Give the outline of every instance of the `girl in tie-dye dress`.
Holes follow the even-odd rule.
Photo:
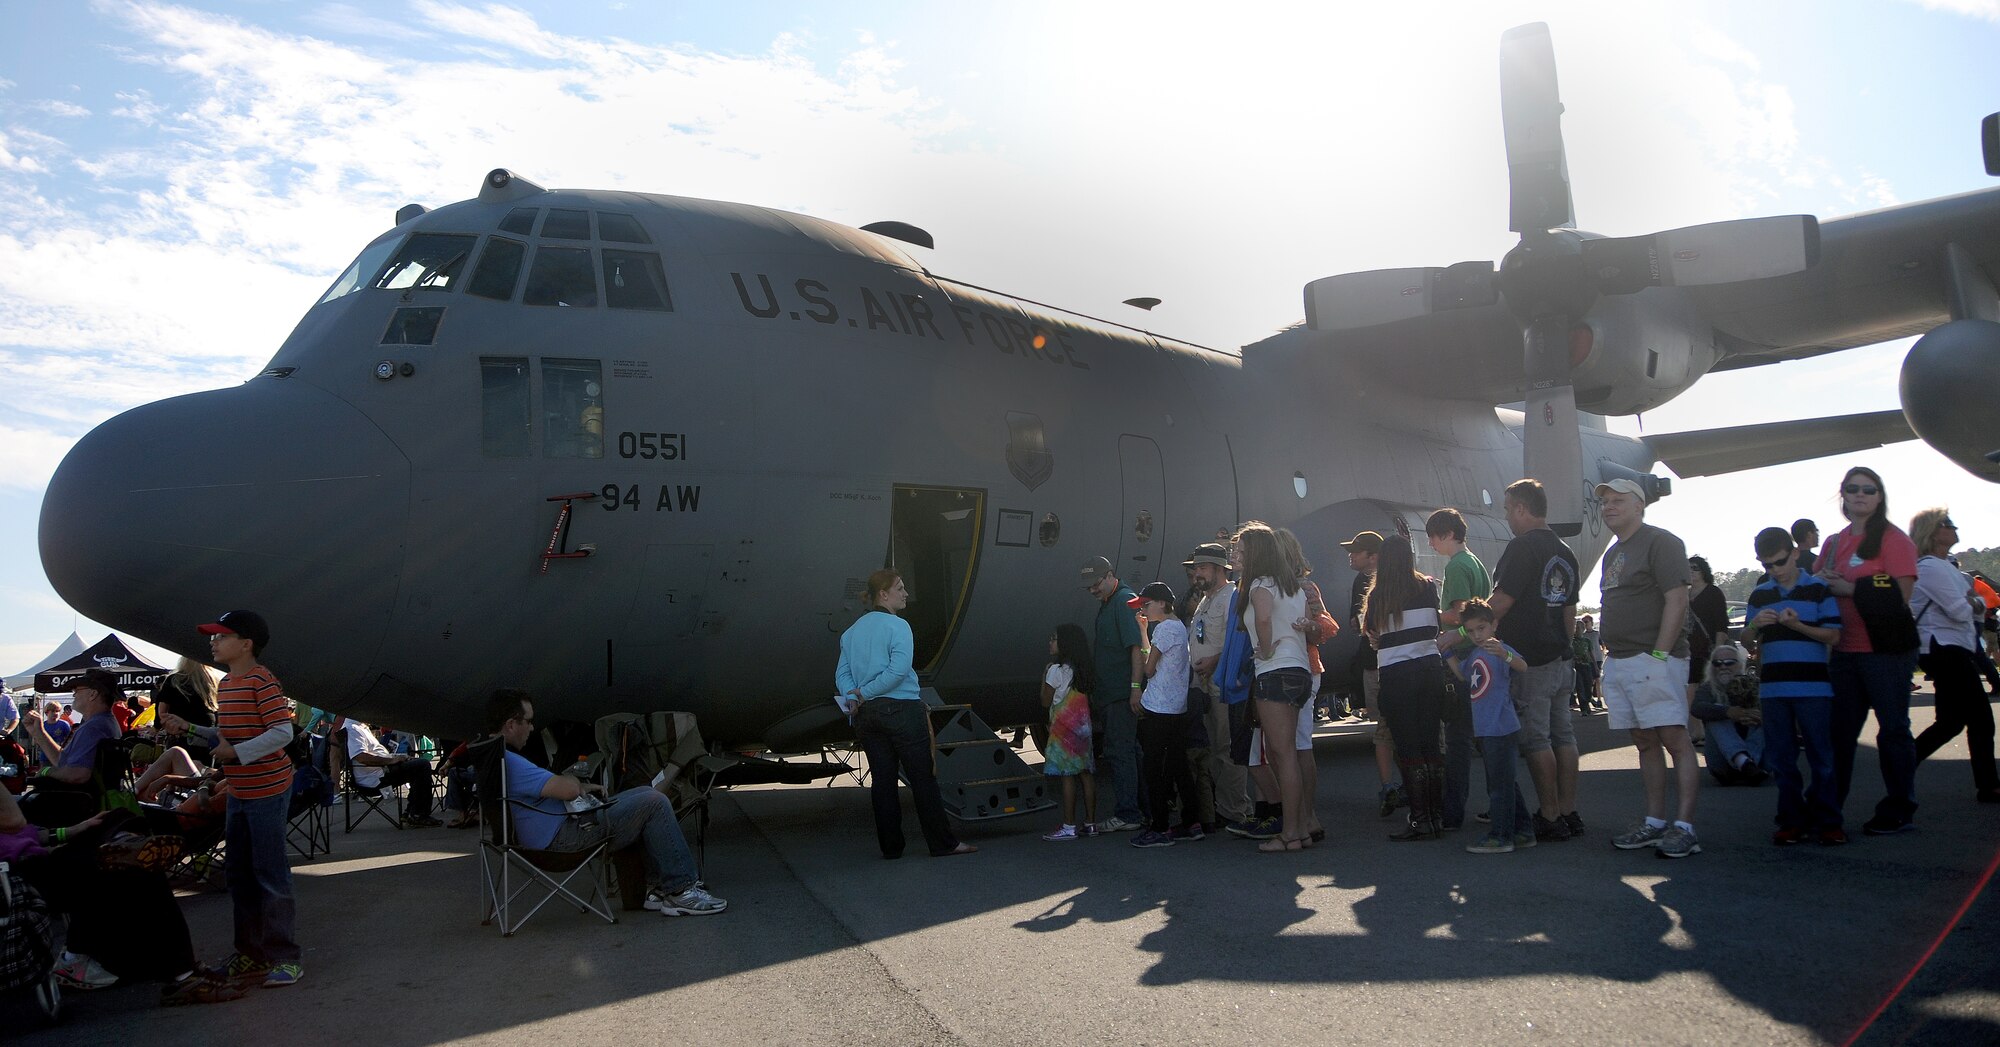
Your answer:
[[[1045,671],[1042,689],[1042,704],[1049,709],[1048,741],[1044,750],[1046,775],[1062,777],[1064,825],[1042,836],[1047,841],[1066,841],[1096,835],[1096,802],[1089,694],[1095,687],[1088,640],[1080,626],[1066,622],[1056,628],[1049,642],[1050,662]],[[1080,823],[1075,819],[1079,778],[1082,786],[1085,819]]]

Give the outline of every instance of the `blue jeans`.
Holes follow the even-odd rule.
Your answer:
[[[1873,709],[1878,725],[1876,740],[1886,795],[1876,806],[1877,817],[1899,822],[1911,820],[1918,805],[1914,797],[1914,780],[1917,763],[1915,745],[1909,726],[1909,686],[1916,662],[1916,651],[1897,654],[1835,652],[1829,658],[1829,671],[1834,692],[1832,735],[1837,802],[1843,808],[1852,783],[1852,771],[1858,740],[1869,711]]]
[[[1144,821],[1139,798],[1139,765],[1136,715],[1131,711],[1128,695],[1120,694],[1107,703],[1093,705],[1093,728],[1103,740],[1098,773],[1110,775],[1114,815],[1125,822],[1139,824]]]
[[[671,894],[683,891],[697,882],[697,867],[668,798],[649,786],[638,786],[616,794],[613,804],[592,821],[568,818],[558,829],[549,849],[560,851],[584,851],[608,835],[612,850],[622,849],[639,841],[649,885]]]
[[[1752,765],[1762,765],[1766,747],[1765,737],[1762,726],[1751,728],[1747,734],[1739,734],[1737,726],[1733,721],[1723,720],[1709,723],[1705,735],[1708,752],[1708,768],[1711,774],[1721,777],[1723,773],[1733,771],[1737,754],[1746,755]]]
[[[1518,732],[1507,735],[1484,737],[1479,740],[1489,795],[1490,837],[1511,841],[1516,832],[1533,832],[1532,813],[1526,804],[1515,777],[1519,753],[1519,736]]]
[[[1843,816],[1836,785],[1836,752],[1833,734],[1833,699],[1824,698],[1800,698],[1766,697],[1761,700],[1764,738],[1763,765],[1774,775],[1778,793],[1778,808],[1775,822],[1779,828],[1814,831],[1842,828]],[[1803,784],[1798,764],[1799,744],[1802,735],[1811,781]],[[1849,756],[1851,769],[1852,744],[1850,740]]]
[[[289,792],[277,796],[245,801],[232,796],[227,801],[225,820],[225,872],[234,912],[235,952],[266,965],[297,964],[302,956],[295,939],[296,910],[286,842]]]

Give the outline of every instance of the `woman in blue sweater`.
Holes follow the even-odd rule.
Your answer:
[[[913,664],[913,638],[910,626],[897,615],[909,602],[909,592],[899,572],[887,567],[868,576],[867,610],[842,636],[835,682],[869,764],[873,808],[879,845],[885,859],[901,858],[905,844],[898,787],[899,776],[908,776],[922,832],[933,857],[972,853],[978,848],[958,841],[952,833],[936,779],[930,720]]]

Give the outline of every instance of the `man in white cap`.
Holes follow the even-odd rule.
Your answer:
[[[1601,637],[1608,654],[1602,687],[1608,709],[1608,727],[1630,731],[1638,753],[1647,802],[1644,823],[1612,841],[1620,849],[1654,848],[1660,858],[1683,858],[1702,851],[1692,824],[1701,774],[1687,727],[1689,713],[1685,698],[1689,651],[1686,629],[1690,576],[1684,542],[1672,533],[1644,522],[1646,497],[1640,484],[1621,477],[1596,486],[1602,519],[1618,539],[1605,555],[1601,573],[1602,606]],[[1666,819],[1668,754],[1672,754],[1678,795],[1677,818],[1670,824]]]

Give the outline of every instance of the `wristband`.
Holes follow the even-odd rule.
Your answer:
[[[1457,628],[1457,633],[1460,637],[1469,639],[1469,635],[1466,628],[1462,625]]]
[[[1133,690],[1142,690],[1142,685],[1137,682],[1132,682],[1129,687]]]
[[[67,830],[63,827],[59,827],[54,830],[54,837],[59,844],[65,842]]]
[[[1661,661],[1667,661],[1669,656],[1667,652],[1656,649],[1649,652],[1650,656]]]

